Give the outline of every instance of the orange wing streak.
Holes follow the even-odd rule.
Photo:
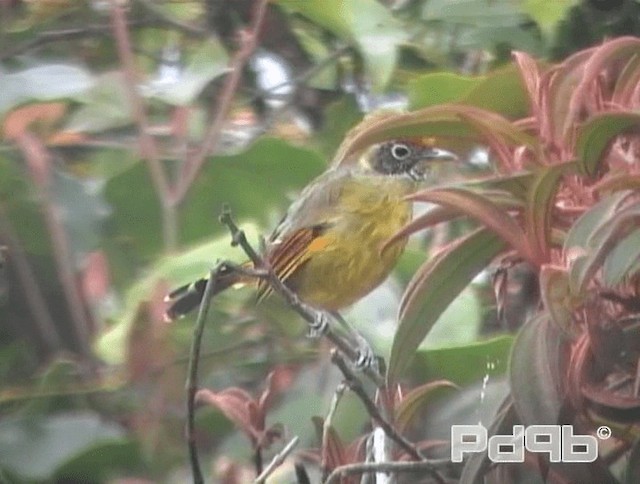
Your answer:
[[[286,239],[269,254],[268,259],[275,274],[284,282],[307,260],[312,253],[324,250],[329,245],[330,241],[328,237],[319,236],[315,234],[316,230],[309,228],[305,228],[296,232]],[[271,291],[268,285],[262,282],[259,287],[259,300],[264,299]]]

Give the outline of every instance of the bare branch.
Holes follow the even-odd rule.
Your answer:
[[[169,202],[171,192],[167,178],[161,163],[158,149],[155,140],[149,130],[149,124],[142,100],[137,89],[137,78],[134,57],[126,20],[124,9],[118,0],[111,0],[111,19],[119,57],[123,71],[128,99],[132,106],[133,116],[138,128],[140,148],[143,156],[147,164],[154,188],[163,208],[163,224],[165,245],[169,250],[175,246],[177,237],[177,230],[174,206]]]
[[[61,348],[61,338],[52,319],[43,294],[30,264],[22,243],[19,238],[1,204],[0,206],[0,239],[8,248],[10,255],[9,259],[15,267],[17,277],[26,299],[35,324],[48,350],[55,350]]]
[[[348,464],[337,468],[330,474],[323,484],[329,484],[338,483],[344,477],[352,475],[380,473],[382,472],[391,473],[421,473],[428,472],[437,473],[438,468],[445,468],[450,466],[450,461],[446,459],[435,460],[431,460],[407,462],[364,463]],[[444,482],[441,478],[438,482]]]
[[[299,436],[294,436],[288,444],[276,455],[274,457],[261,474],[255,479],[254,484],[260,484],[264,483],[269,476],[273,473],[275,469],[281,465],[299,442]]]
[[[371,418],[384,430],[388,437],[394,441],[401,448],[416,460],[424,460],[425,458],[414,445],[397,432],[397,431],[382,415],[371,398],[367,394],[360,381],[351,370],[346,362],[339,352],[334,349],[331,354],[332,361],[341,371],[345,378],[345,382],[350,389],[360,398]]]
[[[248,242],[244,233],[234,222],[227,206],[221,215],[220,221],[229,228],[232,236],[232,244],[240,246],[258,270],[253,276],[267,279],[272,289],[282,297],[293,310],[299,314],[302,318],[313,326],[317,325],[318,321],[331,319],[330,316],[306,304],[278,278],[276,274],[268,268],[263,260]],[[329,326],[323,335],[328,339],[344,354],[352,361],[357,361],[360,356],[358,350],[338,334]],[[384,386],[384,379],[376,369],[370,366],[364,368],[363,372],[380,388]]]
[[[195,396],[198,389],[198,373],[201,345],[204,328],[212,296],[214,292],[217,281],[221,273],[226,270],[226,263],[219,263],[210,273],[199,309],[194,330],[189,359],[188,373],[186,385],[187,389],[187,428],[186,430],[190,461],[193,477],[194,484],[203,484],[204,480],[199,463],[195,433]]]
[[[248,31],[241,32],[241,45],[230,63],[228,76],[215,105],[216,109],[214,118],[210,127],[196,154],[188,158],[184,165],[172,200],[174,204],[178,204],[183,199],[208,156],[219,141],[222,129],[229,113],[233,99],[238,88],[244,67],[246,63],[256,48],[259,34],[263,24],[269,0],[257,0],[252,23]]]

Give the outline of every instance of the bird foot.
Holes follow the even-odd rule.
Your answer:
[[[317,312],[313,322],[309,323],[309,327],[307,335],[310,338],[316,339],[327,333],[329,325],[328,317],[323,312]]]
[[[357,338],[357,356],[354,362],[355,369],[359,371],[363,371],[370,368],[378,371],[378,358],[373,349],[364,337],[356,332]]]

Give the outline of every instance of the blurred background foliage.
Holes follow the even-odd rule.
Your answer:
[[[611,36],[639,33],[640,5],[637,1],[519,0],[278,0],[269,3],[258,45],[242,68],[213,148],[192,180],[185,176],[224,101],[224,87],[255,12],[257,1],[183,0],[0,0],[0,212],[0,481],[118,482],[132,477],[145,481],[184,482],[189,476],[183,435],[185,370],[193,317],[168,325],[162,321],[162,299],[169,288],[204,274],[218,258],[242,259],[216,218],[226,202],[255,242],[272,227],[297,191],[327,167],[346,133],[368,113],[380,109],[416,109],[453,101],[493,111],[513,121],[529,114],[529,101],[518,70],[511,61],[511,50],[521,50],[550,63]],[[210,388],[241,386],[258,395],[270,370],[278,369],[279,391],[268,420],[283,423],[287,435],[300,435],[304,448],[317,446],[311,416],[325,414],[340,376],[326,359],[327,343],[306,340],[304,324],[275,300],[255,307],[251,291],[231,291],[217,299],[209,317],[219,322],[206,331],[201,385]],[[482,273],[444,313],[419,348],[407,374],[408,381],[447,379],[465,388],[460,406],[442,405],[430,415],[421,438],[438,436],[437,422],[476,422],[493,412],[504,391],[503,379],[513,338],[508,332],[521,324],[530,300],[514,302],[508,329],[498,320],[488,275]],[[464,221],[415,237],[392,278],[346,314],[384,356],[389,356],[402,289],[429,253],[464,231]],[[252,457],[246,440],[220,412],[208,407],[198,412],[198,444],[205,450],[206,473],[219,482],[246,482]],[[491,172],[486,147],[444,131],[435,137],[437,145],[454,150],[469,161],[466,170],[436,172],[436,180],[458,180]],[[367,418],[356,398],[345,396],[333,423],[346,442],[358,437]],[[132,85],[116,35],[115,3],[125,10],[137,84]],[[157,181],[157,167],[165,174],[167,188]],[[526,273],[518,283],[526,288]]]

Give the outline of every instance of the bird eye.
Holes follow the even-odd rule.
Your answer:
[[[411,152],[408,146],[400,143],[395,143],[391,148],[391,152],[392,156],[398,160],[402,160],[408,157]]]

